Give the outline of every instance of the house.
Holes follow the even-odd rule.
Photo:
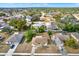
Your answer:
[[[41,16],[40,19],[42,21],[47,21],[45,22],[50,21],[54,21],[56,20],[52,17],[50,16],[52,15],[47,15],[45,16]]]
[[[41,21],[37,22],[34,22],[34,25],[33,23],[32,27],[37,28],[41,27],[41,26],[45,25],[44,22],[39,22]]]
[[[58,48],[61,49],[63,47],[64,43],[64,41],[68,39],[70,37],[68,35],[64,35],[61,33],[58,33],[54,34],[52,37],[51,35],[51,40],[55,43]]]
[[[13,28],[10,26],[2,20],[0,20],[0,29],[1,31],[4,27],[8,27]]]
[[[73,14],[73,15],[76,19],[76,21],[79,21],[79,14]]]
[[[44,33],[40,34],[32,38],[32,45],[39,46],[37,45],[41,45],[44,46],[42,45],[47,45],[49,40],[50,40],[49,35],[47,33]]]
[[[26,19],[24,19],[28,22],[31,22],[32,17],[30,16],[26,16]]]
[[[79,33],[75,32],[76,33],[71,33],[71,35],[78,43],[79,41]]]
[[[6,26],[4,21],[1,19],[0,20],[0,30]]]
[[[41,11],[41,15],[44,16],[47,14],[43,12],[42,13]]]
[[[25,20],[27,21],[26,25],[29,26],[33,23],[31,21],[32,17],[30,16],[26,16],[26,19]]]
[[[20,19],[20,18],[24,18],[25,17],[21,14],[17,14],[13,16],[13,18]]]
[[[42,20],[45,20],[45,18],[46,17],[42,16],[41,15],[40,20],[44,21]]]
[[[50,20],[55,21],[55,19],[50,15],[43,12],[42,11],[42,16],[40,18],[41,21],[52,21]]]
[[[58,29],[57,24],[56,26],[55,22],[46,22],[45,25],[47,28],[47,29],[56,30]]]

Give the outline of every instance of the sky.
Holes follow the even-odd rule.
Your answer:
[[[0,8],[21,8],[34,7],[79,7],[79,3],[0,3]]]

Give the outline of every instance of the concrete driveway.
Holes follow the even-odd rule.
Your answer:
[[[5,56],[12,56],[12,55],[21,41],[22,37],[23,37],[23,33],[18,33],[16,36],[14,33],[11,39],[15,39],[14,38],[17,40],[12,43],[15,45],[14,48],[11,49],[11,47],[9,50],[6,54]]]

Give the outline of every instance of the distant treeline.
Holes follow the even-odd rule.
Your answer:
[[[43,8],[38,7],[36,8],[0,8],[0,11],[9,12],[9,13],[16,12],[22,12],[26,14],[30,13],[34,14],[38,14],[42,11],[47,13],[51,12],[49,13],[54,12],[69,13],[79,13],[79,8],[75,7],[74,8],[70,7],[71,8],[67,7],[69,8],[45,8],[41,7]],[[27,11],[24,11],[25,10]]]

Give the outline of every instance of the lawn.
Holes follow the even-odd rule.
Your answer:
[[[71,48],[67,46],[65,46],[65,50],[66,49],[68,53],[79,54],[79,48],[77,49]]]
[[[55,45],[51,44],[49,44],[48,47],[44,48],[45,47],[40,47],[36,49],[36,53],[59,53],[58,49]]]
[[[4,38],[2,42],[6,43],[4,42],[11,36],[9,34],[5,32],[1,32],[0,35],[2,35]]]
[[[4,53],[8,52],[8,51],[10,47],[7,45],[1,45],[0,43],[0,53]]]
[[[1,41],[0,42],[0,53],[4,53],[8,52],[9,48],[10,48],[8,44],[7,46],[5,43],[6,41],[10,36],[8,33],[2,32],[0,34],[1,35],[5,38]]]
[[[25,37],[23,42],[19,44],[15,51],[15,53],[31,53],[32,47],[32,43],[31,42],[27,43],[26,40],[27,38],[26,37],[27,31],[24,32]],[[41,47],[40,47],[36,49],[36,53],[59,53],[58,49],[54,44],[53,45],[51,41],[50,44],[49,43],[47,48]],[[35,35],[40,35],[48,37],[50,40],[50,38],[47,32],[43,32],[45,33],[38,33]]]
[[[31,53],[31,49],[32,49],[31,43],[25,43],[27,42],[19,44],[15,51],[15,53]]]
[[[59,53],[58,49],[55,45],[51,44],[49,44],[47,48],[41,47],[37,48],[35,53]],[[31,43],[25,43],[21,44],[18,44],[20,45],[16,48],[15,53],[31,53],[32,48]]]

